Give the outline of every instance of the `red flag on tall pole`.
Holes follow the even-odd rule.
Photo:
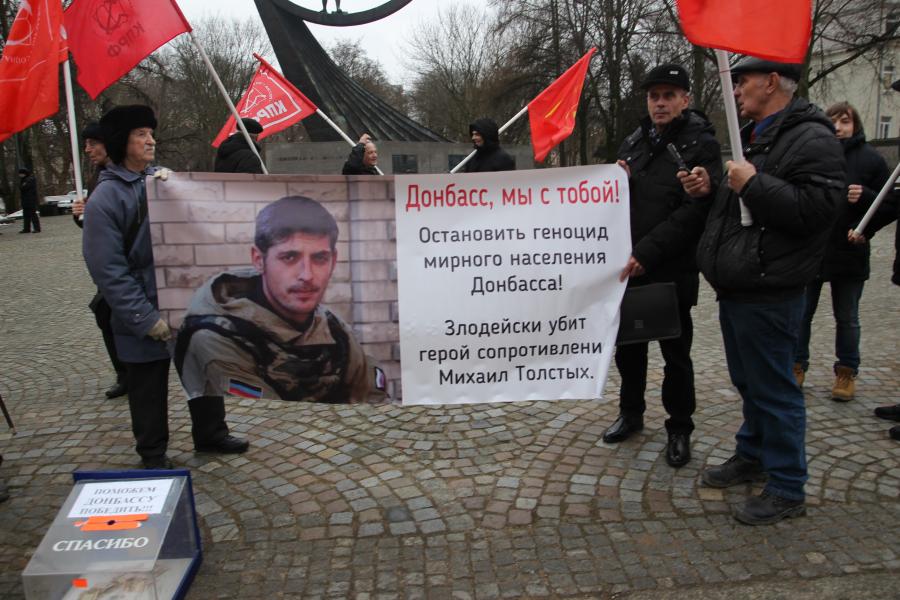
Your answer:
[[[587,53],[528,104],[528,111],[534,156],[537,162],[543,161],[549,151],[572,133],[585,76],[592,56],[596,52],[596,48],[591,48]]]
[[[282,75],[258,55],[253,55],[261,63],[248,88],[236,106],[238,112],[242,118],[248,117],[257,120],[263,128],[257,139],[262,139],[283,130],[313,114],[318,110],[315,104],[306,97]],[[237,130],[235,118],[231,115],[211,145],[217,147],[226,139]]]
[[[750,55],[769,60],[792,63],[803,63],[805,59],[811,36],[811,0],[676,0],[682,28],[687,38],[695,45]]]
[[[59,109],[58,63],[66,57],[66,44],[62,29],[63,14],[60,0],[23,0],[9,33],[0,62],[0,142],[54,113]]]
[[[77,80],[92,98],[96,98],[101,92],[127,73],[152,52],[178,35],[193,30],[174,0],[74,0],[64,13],[65,25],[68,33],[70,49],[78,69]]]

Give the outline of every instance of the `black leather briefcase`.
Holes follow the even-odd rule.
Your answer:
[[[681,328],[676,287],[674,283],[667,282],[627,288],[621,304],[620,321],[616,345],[622,345],[674,338],[681,336]]]

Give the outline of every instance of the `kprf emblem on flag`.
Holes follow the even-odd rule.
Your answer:
[[[260,140],[276,133],[315,113],[318,108],[285,78],[258,55],[253,55],[261,62],[247,90],[235,107],[242,118],[254,118],[264,129],[258,136]],[[234,118],[230,117],[213,142],[212,146],[217,147],[230,135],[238,131]]]

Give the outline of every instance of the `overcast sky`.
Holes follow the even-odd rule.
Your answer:
[[[368,55],[379,62],[393,83],[405,83],[405,74],[400,58],[410,33],[419,23],[432,21],[436,18],[440,2],[433,0],[414,0],[406,6],[387,18],[367,25],[348,27],[326,27],[309,24],[310,29],[323,46],[328,47],[338,40],[360,40]],[[206,15],[216,14],[241,19],[250,18],[260,21],[254,0],[176,0],[189,21],[196,21]],[[383,2],[370,0],[341,0],[341,10],[355,12],[367,9]],[[292,0],[297,4],[310,9],[321,10],[321,0]],[[335,8],[335,0],[328,0],[328,10],[332,12]]]

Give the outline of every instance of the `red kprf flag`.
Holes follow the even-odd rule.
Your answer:
[[[180,34],[191,31],[190,26],[174,0],[74,0],[64,14],[70,49],[78,69],[77,80],[92,98],[96,98],[101,92],[127,73],[141,61],[158,48]]]
[[[65,59],[65,41],[62,30],[62,6],[60,0],[22,0],[18,14],[13,23],[0,60],[0,142],[42,119],[57,112],[59,108],[59,96],[58,63]]]
[[[285,129],[316,112],[318,108],[284,77],[256,53],[254,57],[261,63],[247,90],[235,107],[242,118],[254,118],[263,128],[257,139],[262,139]],[[231,115],[212,144],[217,148],[221,143],[237,130],[235,119]]]
[[[528,104],[528,112],[535,161],[542,162],[550,150],[570,135],[574,129],[575,119],[585,76],[592,56],[596,52],[596,48],[591,48],[587,53]]]
[[[792,63],[803,63],[805,59],[811,36],[811,0],[678,0],[677,5],[682,28],[687,38],[695,45],[749,55],[773,61]]]

